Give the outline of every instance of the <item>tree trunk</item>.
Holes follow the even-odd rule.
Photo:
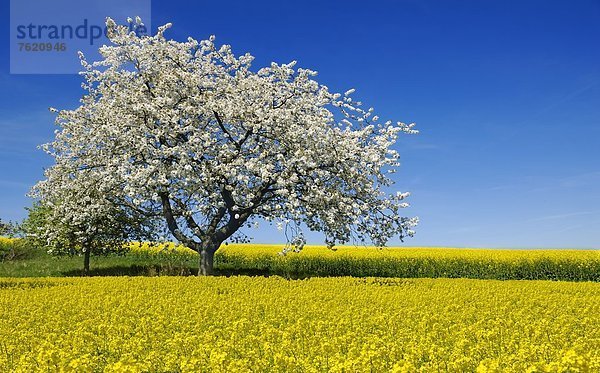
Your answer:
[[[89,276],[90,268],[90,257],[91,249],[87,247],[84,253],[84,276]]]
[[[198,276],[209,276],[213,274],[213,269],[214,255],[217,248],[209,247],[204,247],[200,252],[199,265],[199,269]]]

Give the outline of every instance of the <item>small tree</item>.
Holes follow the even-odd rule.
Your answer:
[[[156,227],[152,224],[153,220],[136,212],[113,203],[94,187],[96,180],[83,174],[78,177],[77,183],[64,183],[61,188],[56,188],[57,184],[51,176],[47,182],[39,183],[34,190],[34,196],[39,197],[40,201],[34,204],[22,226],[28,240],[37,246],[46,248],[51,255],[83,255],[83,275],[89,275],[90,269],[90,256],[123,252],[127,250],[127,241],[134,239],[152,239],[156,237],[155,232]]]
[[[32,246],[42,249],[46,247],[47,242],[43,234],[46,226],[49,222],[49,218],[51,215],[51,209],[38,201],[35,201],[32,206],[26,208],[28,215],[23,221],[20,226],[21,233]]]
[[[119,26],[109,18],[106,23],[111,45],[100,48],[102,61],[90,64],[81,56],[86,93],[77,109],[60,111],[56,119],[60,129],[54,142],[44,148],[55,157],[56,165],[46,171],[47,180],[42,184],[45,191],[68,188],[90,188],[114,206],[125,207],[149,217],[160,215],[175,238],[200,254],[200,274],[211,274],[214,254],[221,244],[254,219],[260,218],[323,232],[329,246],[354,239],[384,245],[391,237],[412,235],[416,219],[400,216],[407,193],[386,194],[383,190],[393,182],[386,174],[396,171],[399,155],[392,147],[401,132],[414,133],[413,124],[381,122],[372,108],[367,110],[351,98],[352,89],[343,94],[333,93],[313,79],[317,72],[295,67],[296,61],[281,65],[274,63],[257,71],[251,71],[252,55],[235,56],[228,45],[216,47],[212,35],[209,40],[178,42],[166,39],[164,34],[171,24],[160,27],[156,35],[138,37],[130,26]],[[89,221],[89,210],[81,207],[81,198],[64,198],[61,212],[69,225]],[[132,28],[142,24],[138,18]]]

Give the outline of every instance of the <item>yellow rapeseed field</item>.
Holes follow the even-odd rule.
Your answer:
[[[321,245],[306,245],[298,255],[312,257],[316,256],[320,257],[325,256],[332,257],[345,255],[349,256],[367,258],[423,258],[446,259],[462,259],[466,258],[474,260],[481,259],[492,259],[498,261],[513,261],[523,259],[531,260],[542,258],[559,260],[564,259],[577,260],[600,260],[600,250],[567,250],[541,249],[541,250],[470,248],[424,247],[394,247],[378,248],[366,246],[340,246],[331,250]],[[282,251],[283,245],[269,244],[230,244],[221,246],[220,251],[225,254],[233,255],[240,254],[247,256],[275,255]],[[189,249],[180,246],[178,250],[184,251]]]
[[[600,284],[588,282],[472,280],[468,279],[402,279],[314,278],[306,280],[288,280],[278,277],[161,277],[149,278],[100,278],[0,279],[0,371],[147,372],[265,372],[370,372],[508,371],[600,372]]]
[[[0,244],[9,244],[14,242],[14,239],[12,238],[1,236],[0,237]]]
[[[218,269],[235,270],[241,269],[288,275],[295,275],[402,277],[437,277],[491,279],[544,279],[578,281],[600,281],[600,250],[531,250],[436,248],[411,247],[401,248],[384,248],[343,246],[334,251],[330,250],[323,246],[307,246],[299,253],[291,252],[284,256],[280,255],[283,245],[248,244],[231,244],[222,246],[217,252],[215,261]],[[171,244],[161,250],[146,244],[132,244],[131,255],[158,257],[168,261],[174,261],[197,256],[191,249]]]
[[[426,247],[394,247],[378,248],[367,246],[338,246],[331,250],[322,245],[305,245],[302,251],[298,253],[289,253],[288,255],[298,254],[299,256],[314,257],[330,257],[349,256],[365,258],[419,258],[450,259],[491,259],[499,261],[513,261],[523,259],[530,260],[542,258],[552,260],[600,260],[600,250],[564,249],[504,249],[470,248]],[[229,255],[241,255],[249,257],[276,256],[282,251],[284,244],[229,244],[221,246],[218,252]],[[170,243],[158,247],[147,243],[134,243],[130,245],[132,252],[157,253],[162,251],[168,253],[194,254],[194,251],[181,245]]]

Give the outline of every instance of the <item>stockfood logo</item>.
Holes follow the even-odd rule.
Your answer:
[[[150,0],[98,0],[85,2],[74,0],[11,0],[10,70],[11,74],[75,74],[82,70],[78,55],[81,51],[89,62],[100,59],[98,48],[108,43],[108,30],[105,23],[108,16],[120,24],[128,24],[131,31],[141,36],[150,33],[151,7]],[[126,21],[137,17],[143,21],[142,25]]]

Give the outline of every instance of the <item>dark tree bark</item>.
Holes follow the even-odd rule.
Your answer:
[[[222,242],[217,240],[213,237],[205,237],[203,243],[200,247],[199,252],[199,269],[198,276],[209,276],[214,274],[214,256],[216,252],[219,248]]]
[[[91,247],[90,249],[89,247],[85,249],[84,256],[84,276],[89,276],[90,270],[90,261]]]
[[[198,276],[209,276],[213,274],[214,255],[216,250],[203,250],[200,252],[199,267],[199,271]]]

